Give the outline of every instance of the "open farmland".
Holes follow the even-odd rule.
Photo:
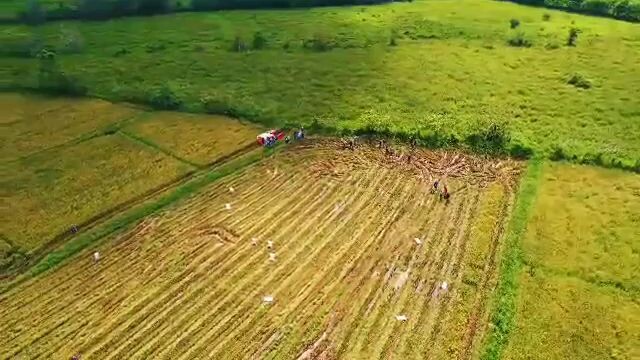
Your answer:
[[[240,150],[255,146],[255,138],[258,133],[262,132],[260,128],[252,124],[244,124],[235,119],[222,116],[201,115],[172,112],[155,112],[123,129],[127,133],[132,133],[135,137],[144,139],[152,145],[174,154],[178,157],[192,163],[197,166],[204,166],[220,160]]]
[[[518,281],[522,284],[518,301],[516,326],[504,358],[509,359],[633,359],[640,358],[640,284],[640,176],[619,171],[549,163],[544,169],[538,196],[526,234],[523,239],[524,268]]]
[[[3,112],[0,157],[0,193],[2,200],[0,211],[0,267],[3,271],[16,265],[14,255],[24,259],[36,254],[36,258],[51,250],[72,235],[71,228],[76,225],[82,230],[142,199],[150,196],[184,179],[218,160],[244,152],[253,144],[258,129],[223,117],[172,113],[149,113],[139,108],[96,100],[49,98],[3,93],[0,97]]]
[[[29,252],[36,249],[58,234],[69,230],[72,226],[81,224],[98,214],[158,186],[171,181],[189,170],[187,166],[163,154],[154,151],[119,135],[101,137],[55,151],[39,154],[13,165],[11,171],[2,175],[4,197],[10,205],[2,210],[2,231],[24,250]]]
[[[2,111],[0,118],[0,125],[3,129],[0,133],[0,161],[8,161],[15,160],[74,141],[78,142],[96,136],[101,131],[122,121],[129,120],[142,112],[130,106],[116,105],[105,101],[92,99],[82,99],[50,98],[11,93],[0,93],[0,107]]]
[[[297,145],[210,185],[197,195],[157,215],[149,217],[129,231],[83,253],[56,270],[33,279],[2,295],[0,302],[0,346],[9,357],[46,358],[66,357],[79,353],[88,358],[291,358],[382,358],[469,357],[477,350],[487,327],[488,294],[494,285],[504,226],[511,210],[520,164],[510,161],[487,161],[457,154],[398,149],[389,154],[364,144],[354,150],[342,149],[335,141],[316,141]],[[453,193],[449,204],[430,192],[433,179],[443,178]],[[89,254],[100,250],[101,260],[95,264]],[[404,314],[406,322],[395,319]]]

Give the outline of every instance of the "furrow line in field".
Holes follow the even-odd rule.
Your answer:
[[[351,321],[349,321],[351,326],[346,328],[344,335],[334,338],[339,345],[336,351],[338,356],[344,355],[349,346],[350,340],[355,331],[360,328],[360,324],[366,320],[366,315],[388,284],[388,280],[384,279],[379,280],[375,277],[371,279],[366,291],[366,295],[359,301],[354,303],[350,310]],[[433,244],[432,237],[438,227],[433,225],[440,222],[444,215],[443,207],[438,205],[433,196],[428,208],[425,212],[429,217],[429,221],[425,224],[424,228],[419,229],[418,232],[423,231],[426,227],[426,232],[423,238],[425,242],[428,241],[425,245],[426,249]],[[397,246],[396,248],[388,254],[397,254]],[[428,249],[423,251],[428,253]]]
[[[443,265],[440,272],[442,277],[448,279],[450,285],[450,293],[445,296],[442,302],[437,302],[435,310],[427,323],[429,332],[429,343],[434,343],[436,340],[443,322],[449,315],[447,311],[449,304],[458,290],[459,284],[458,280],[460,272],[456,273],[452,273],[453,269],[462,262],[466,254],[466,247],[470,233],[471,224],[472,220],[472,216],[476,211],[479,200],[480,193],[478,192],[473,195],[473,198],[464,218],[458,228],[459,232],[456,236],[457,240],[457,244],[451,257]],[[423,356],[429,356],[428,349],[423,349]],[[444,315],[439,315],[444,312]]]
[[[192,278],[198,279],[207,275],[209,271],[194,271],[189,273],[187,277],[181,277],[177,287],[170,284],[164,286],[156,293],[161,296],[155,297],[155,300],[150,302],[145,299],[140,299],[140,304],[147,304],[136,310],[135,314],[144,317],[144,321],[150,316],[155,315],[157,310],[168,305],[166,299],[176,299],[175,295],[183,292],[184,288],[193,283]],[[143,321],[134,321],[139,319],[131,314],[131,318],[120,326],[127,326],[128,331],[118,331],[122,336],[130,334],[136,326],[140,326]],[[91,351],[102,351],[106,348],[115,345],[116,341],[120,340],[119,338],[109,337],[107,342],[100,347],[95,346]],[[245,255],[236,245],[228,248],[230,253],[233,249],[234,253],[231,265],[240,258]],[[229,260],[225,256],[227,255],[225,251],[223,256],[212,258],[216,264],[215,269],[216,267],[229,264]],[[243,242],[243,249],[249,246],[247,242]],[[114,332],[111,329],[105,336]],[[205,267],[209,267],[209,260]],[[220,259],[226,259],[223,261],[216,261]],[[310,197],[314,193],[309,193]],[[89,351],[84,352],[91,353]]]
[[[69,304],[65,312],[68,318],[74,318],[82,314],[83,323],[73,322],[68,322],[66,327],[57,327],[59,333],[56,337],[61,341],[48,340],[45,345],[45,349],[38,349],[39,352],[46,352],[43,354],[38,352],[38,356],[43,356],[48,359],[59,348],[67,344],[69,338],[79,338],[85,332],[90,330],[82,324],[89,324],[89,328],[99,323],[104,314],[116,309],[105,309],[99,306],[102,301],[109,298],[114,307],[120,304],[130,296],[126,294],[120,295],[118,290],[127,283],[130,279],[135,278],[135,271],[127,278],[126,282],[122,282],[114,283],[103,292],[96,293],[95,291],[90,292],[93,296],[89,298],[84,298],[80,296],[73,296],[73,300],[68,302],[63,298],[56,298],[58,302],[65,304]],[[189,256],[198,252],[204,244],[199,247],[195,248]],[[37,327],[48,328],[41,323]],[[52,315],[50,319],[56,319],[56,314]],[[114,299],[113,292],[119,295]]]
[[[280,229],[280,222],[289,220],[287,214],[296,211],[298,206],[304,206],[307,202],[299,200],[306,200],[304,199],[289,199],[290,201],[294,201],[295,205],[290,208],[287,213],[282,214],[278,221],[272,221],[270,217],[264,217],[261,221],[256,223],[252,223],[255,230],[259,229],[262,231],[267,231],[267,233],[274,229]],[[223,265],[227,267],[222,270],[228,271],[227,272],[232,270],[224,270],[227,268],[232,268],[235,270],[243,270],[244,266],[240,268],[234,265],[234,259],[230,259],[224,262],[226,263]],[[259,257],[264,256],[259,253],[254,254],[248,261],[254,261],[259,260]],[[262,225],[264,221],[265,222],[271,222],[271,225],[266,228]],[[290,228],[296,225],[296,222],[293,222],[289,224],[284,228]],[[183,322],[186,315],[195,316],[191,314],[185,314],[181,318]],[[226,274],[218,274],[220,278],[224,278],[222,277]],[[314,209],[309,209],[310,211]]]
[[[365,234],[373,234],[362,243],[356,241],[350,245],[348,250],[339,255],[327,269],[331,270],[328,274],[323,273],[318,276],[319,280],[315,282],[315,286],[306,290],[302,295],[296,295],[292,310],[288,311],[288,316],[284,323],[299,323],[298,332],[307,334],[314,318],[303,315],[321,313],[320,317],[326,312],[318,308],[329,311],[342,299],[342,295],[349,285],[345,280],[358,266],[369,267],[354,280],[361,284],[370,275],[370,271],[382,260],[378,257],[367,256],[372,245],[376,244],[380,246],[380,242],[386,237],[400,217],[408,211],[405,206],[411,194],[405,187],[399,191],[403,196],[392,208],[390,214],[385,214],[386,218],[379,224],[372,229],[368,228],[377,220],[381,219],[377,216],[371,218],[359,232],[356,239],[360,239]],[[271,355],[276,358],[290,356],[286,348],[281,348]],[[299,348],[302,344],[288,343],[287,347],[296,353],[300,353]],[[317,292],[321,292],[321,296],[311,301],[310,297]],[[357,251],[355,256],[349,256],[353,251]],[[400,245],[401,241],[395,241],[396,246]],[[292,319],[297,317],[301,319],[297,321]],[[385,210],[389,210],[386,206],[382,206]],[[342,266],[336,266],[339,262]]]
[[[465,236],[467,227],[466,227],[469,216],[473,213],[476,201],[472,200],[468,202],[466,197],[465,201],[461,202],[460,207],[456,209],[455,218],[448,224],[457,224],[456,232],[451,239],[450,235],[448,238],[453,240],[446,245],[450,245],[453,241],[453,249],[449,247],[447,253],[452,255],[446,260],[447,256],[444,254],[438,257],[439,263],[434,266],[435,269],[430,269],[429,272],[421,272],[419,276],[422,280],[428,283],[434,281],[434,275],[433,271],[439,267],[438,278],[446,280],[450,285],[454,282],[449,278],[448,271],[442,272],[442,264],[451,264],[451,261],[456,261],[464,252]],[[398,336],[394,337],[390,337],[385,341],[380,354],[381,357],[389,357],[393,354],[401,352],[409,337],[413,336],[414,332],[404,331]],[[419,312],[423,304],[416,299],[412,302],[405,302],[402,306],[402,312],[414,314],[419,317]],[[401,324],[395,324],[391,331],[398,329]],[[462,224],[458,225],[459,221],[462,216]],[[429,293],[428,296],[433,297],[433,293]],[[407,324],[406,328],[411,328],[410,324]],[[450,233],[447,228],[445,232]],[[438,286],[438,282],[436,282],[436,287]],[[431,301],[428,298],[427,302]]]
[[[392,331],[398,329],[398,321],[393,317],[388,314],[402,314],[406,315],[406,301],[411,295],[416,293],[409,287],[405,286],[399,294],[394,291],[389,294],[381,305],[376,308],[376,313],[373,328],[373,334],[368,334],[366,338],[365,347],[361,351],[371,351],[371,357],[380,357],[384,350],[383,348]],[[432,262],[427,262],[428,266],[418,267],[417,279],[424,281],[429,278],[433,271],[438,265],[438,261],[443,261],[442,251],[448,248],[448,242],[450,233],[449,229],[459,215],[459,210],[463,206],[460,202],[457,207],[446,205],[448,208],[444,214],[449,214],[446,218],[445,225],[436,255],[428,259]],[[409,312],[409,316],[414,317]],[[427,252],[421,254],[427,255]],[[421,294],[416,297],[420,298]]]
[[[464,337],[463,352],[463,358],[470,358],[472,349],[479,325],[478,321],[487,311],[486,306],[486,302],[489,296],[489,288],[492,280],[497,275],[495,270],[497,253],[501,239],[508,222],[512,207],[515,201],[515,193],[511,191],[504,197],[504,203],[499,217],[500,222],[496,227],[492,235],[491,248],[483,269],[483,278],[481,284],[479,284],[473,303],[472,309],[472,314],[469,319]]]
[[[58,308],[46,311],[39,308],[37,318],[33,318],[33,314],[30,315],[30,319],[38,324],[34,326],[48,333],[47,327],[49,327],[47,321],[55,323],[60,321],[55,315],[61,313],[66,314],[67,318],[73,317],[76,313],[85,309],[92,309],[92,306],[102,298],[117,290],[124,282],[113,283],[106,287],[105,284],[96,285],[92,283],[91,287],[82,287],[82,283],[77,287],[82,288],[73,292],[67,291],[59,292],[57,291],[50,294],[60,294],[60,296],[51,296],[46,304],[52,303]],[[89,298],[81,296],[77,291],[84,291],[89,289],[88,294],[95,294]],[[126,282],[136,277],[136,273],[132,272],[126,279]],[[64,296],[68,296],[70,300],[66,302]],[[102,291],[96,294],[95,289],[99,289]],[[72,307],[76,309],[72,311],[68,309]],[[15,340],[18,335],[9,341]],[[61,309],[67,309],[64,311]]]
[[[449,247],[451,237],[454,236],[453,230],[456,229],[451,226],[454,222],[450,220],[442,231],[443,236],[435,255],[429,258],[425,271],[420,272],[418,286],[420,289],[419,294],[424,293],[425,299],[423,303],[417,302],[413,305],[418,307],[412,311],[412,315],[407,324],[410,329],[407,334],[408,338],[402,339],[405,345],[403,350],[417,351],[421,346],[423,338],[422,333],[417,331],[428,311],[428,308],[434,299],[434,291],[439,285],[439,281],[433,282],[436,276],[441,280],[443,275],[436,271],[445,261],[445,256],[443,252],[448,245]],[[457,218],[462,213],[464,202],[459,202],[454,215]],[[445,218],[450,218],[450,215]]]
[[[183,317],[189,315],[172,310],[179,305],[192,307],[191,301],[197,301],[201,292],[204,292],[204,283],[188,295],[186,299],[175,302],[166,303],[162,311],[156,311],[152,319],[148,319],[142,328],[138,329],[134,333],[129,332],[125,343],[121,344],[118,348],[112,351],[115,356],[124,347],[126,352],[130,354],[132,350],[125,347],[135,347],[143,344],[135,342],[136,337],[141,336],[156,338],[161,338],[161,336],[147,336],[149,329],[153,329],[154,325],[159,322],[165,323],[157,330],[161,331],[160,335],[163,335],[162,331],[167,330],[170,323],[167,318],[167,313],[170,318],[172,313]],[[307,197],[302,198],[303,201],[293,206],[289,209],[287,214],[296,210],[298,206],[305,203],[308,197],[312,197],[312,204],[326,196],[327,190],[321,187],[318,187],[307,193]],[[216,268],[208,272],[216,271],[218,267],[224,267],[220,270],[230,271],[227,269],[239,270],[241,267],[234,266],[234,259],[242,260],[242,257],[234,255],[233,258],[226,259],[219,264]],[[273,228],[279,227],[280,223],[276,222],[270,226]],[[244,242],[243,248],[248,247],[248,243]],[[257,258],[257,254],[251,257],[250,259]],[[286,214],[282,218],[283,220],[287,218]]]
[[[305,281],[306,285],[302,287],[302,289],[297,291],[299,295],[293,296],[295,294],[280,294],[276,292],[279,298],[292,298],[297,299],[292,303],[288,303],[287,307],[292,306],[296,307],[296,304],[298,304],[304,299],[299,296],[304,293],[304,298],[310,295],[321,283],[310,281]],[[334,265],[339,261],[343,259],[341,254],[345,254],[343,248],[348,247],[347,252],[353,250],[355,245],[350,242],[345,242],[339,249],[331,253],[331,261],[327,260],[327,263],[332,265],[325,264],[322,266],[331,270],[337,270],[340,268]],[[254,328],[249,324],[256,322],[260,319],[260,316],[254,316],[245,319],[241,327],[236,327],[230,335],[225,341],[226,341],[235,333],[242,332],[245,336],[246,334],[245,328]],[[299,279],[302,276],[310,272],[312,272],[311,278],[316,278],[318,274],[313,266],[303,267],[297,269],[296,274],[300,272],[305,272],[297,276],[292,275],[291,278]],[[365,230],[367,225],[376,219],[374,217],[365,222],[365,227],[358,229],[354,229],[354,233],[358,233],[357,237],[361,236]],[[217,347],[225,345],[224,341],[217,345],[211,344]],[[376,196],[368,202],[371,207]],[[332,239],[323,239],[324,242],[328,242]],[[352,236],[346,236],[351,239],[355,238]],[[368,188],[377,191],[375,188],[370,187]],[[250,321],[250,323],[246,325],[246,321]],[[321,280],[326,280],[323,276]],[[369,195],[363,195],[365,198]],[[335,258],[337,254],[339,258]]]
[[[280,279],[284,277],[283,271],[292,269],[291,262],[295,262],[299,260],[301,254],[306,247],[303,243],[303,248],[297,250],[292,256],[287,256],[282,262],[278,262],[277,268],[271,271],[269,277],[260,281],[261,285],[260,287],[251,291],[253,295],[247,296],[245,302],[250,301],[257,301],[256,294],[263,292],[270,282],[276,278]],[[302,238],[307,229],[312,230],[312,235],[307,238],[314,238],[313,234],[318,234],[332,224],[330,223],[338,217],[339,213],[334,210],[328,213],[328,219],[318,223],[322,224],[318,228],[312,229],[313,226],[317,226],[318,221],[309,221],[313,217],[304,218],[304,226],[297,229],[302,231],[298,232],[298,238]],[[234,292],[218,302],[213,314],[213,318],[201,320],[208,320],[210,324],[218,316],[226,315],[226,312],[220,313],[214,313],[218,307],[223,307],[234,299],[228,299],[240,291],[247,291],[243,289],[236,288]],[[249,287],[253,281],[259,279],[263,272],[259,271],[254,271],[253,275],[247,282]],[[345,203],[350,204],[357,199],[357,195],[361,191],[356,191],[351,193]],[[195,349],[197,345],[202,345],[197,343],[208,339],[200,337],[195,340],[197,341],[191,349]],[[332,202],[328,204],[327,210],[334,206]],[[197,327],[200,323],[192,324],[191,328]],[[228,308],[231,310],[238,308],[234,306]],[[195,331],[198,332],[204,330],[200,328]],[[367,175],[366,179],[369,181],[370,179]],[[175,349],[164,349],[170,351]],[[219,321],[218,325],[223,325]],[[187,353],[180,353],[184,355]],[[349,189],[344,190],[349,191]]]
[[[357,334],[350,349],[341,349],[340,352],[350,352],[361,353],[366,346],[373,334],[378,331],[377,324],[382,320],[383,314],[383,310],[392,299],[395,290],[390,289],[391,285],[390,281],[396,269],[393,267],[388,270],[388,273],[380,284],[373,298],[367,305],[360,317],[363,322],[361,329]],[[430,271],[432,263],[437,260],[437,256],[433,256],[432,250],[437,247],[438,251],[445,246],[444,242],[446,239],[443,232],[441,232],[442,236],[436,236],[435,232],[441,230],[441,225],[450,215],[452,207],[445,207],[441,205],[437,207],[439,211],[437,219],[437,226],[429,228],[424,241],[428,241],[429,247],[425,252],[426,255],[430,255],[424,268]]]

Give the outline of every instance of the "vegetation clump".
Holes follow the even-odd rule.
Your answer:
[[[523,31],[517,31],[511,36],[507,39],[508,46],[509,45],[515,47],[527,47],[527,48],[532,46],[532,42],[528,39],[526,37]]]
[[[567,46],[576,46],[578,35],[580,32],[581,31],[577,28],[573,27],[569,30],[569,32],[567,40]]]
[[[574,73],[572,74],[571,74],[567,81],[567,83],[581,89],[587,89],[591,88],[592,85],[590,81],[582,75],[578,73]]]
[[[152,91],[149,98],[149,103],[153,108],[161,110],[177,110],[182,104],[182,102],[168,85],[164,85]]]

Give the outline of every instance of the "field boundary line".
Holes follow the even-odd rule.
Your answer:
[[[81,228],[88,228],[87,232],[68,242],[63,242],[73,236],[69,231],[57,235],[37,252],[24,266],[24,272],[17,274],[4,274],[5,279],[15,275],[16,278],[4,284],[0,284],[0,294],[5,293],[19,284],[42,273],[54,268],[70,257],[105,237],[121,231],[145,217],[161,210],[169,205],[186,197],[215,181],[253,164],[281,150],[281,147],[267,151],[257,151],[252,154],[248,146],[236,151],[213,162],[206,168],[200,171],[191,171],[172,181],[137,197],[129,200],[99,215],[79,226]],[[154,197],[165,192],[169,192],[158,199],[152,201]],[[58,251],[47,251],[58,247],[64,244]],[[0,274],[0,281],[4,278]]]
[[[207,166],[194,163],[187,159],[181,157],[170,150],[163,147],[150,140],[138,135],[128,131],[121,129],[115,133],[131,141],[139,144],[145,147],[152,149],[168,156],[180,162],[193,167],[201,169]]]
[[[138,120],[146,116],[149,116],[150,112],[145,112],[147,111],[128,117],[123,118],[105,126],[79,135],[65,142],[42,149],[33,152],[25,155],[3,161],[4,164],[9,164],[26,160],[34,156],[53,151],[81,144],[88,141],[104,136],[108,136],[118,132],[123,127],[127,124]]]
[[[491,300],[489,331],[481,351],[480,360],[497,360],[501,358],[502,353],[509,341],[510,335],[515,324],[517,307],[517,298],[519,287],[519,276],[524,265],[522,253],[522,239],[526,232],[529,219],[537,197],[538,188],[544,162],[540,159],[531,159],[519,187],[513,212],[507,227],[503,252],[499,264],[498,284],[495,295]]]

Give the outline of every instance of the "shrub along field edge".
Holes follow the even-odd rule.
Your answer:
[[[52,269],[61,264],[66,260],[108,236],[124,231],[144,218],[164,209],[174,203],[184,199],[198,191],[207,185],[247,167],[280,150],[280,148],[275,148],[253,153],[234,160],[215,169],[207,172],[203,175],[172,190],[168,193],[159,198],[135,207],[127,211],[95,229],[70,240],[59,249],[50,253],[34,265],[26,272],[5,284],[0,285],[0,294],[6,292],[17,285],[29,279]]]
[[[499,272],[499,281],[492,304],[490,319],[490,328],[481,355],[481,360],[499,360],[508,341],[515,322],[519,275],[523,266],[522,249],[521,241],[525,233],[530,215],[537,196],[538,184],[542,174],[543,163],[542,159],[532,159],[529,163],[526,171],[521,181],[513,214],[508,226]]]

